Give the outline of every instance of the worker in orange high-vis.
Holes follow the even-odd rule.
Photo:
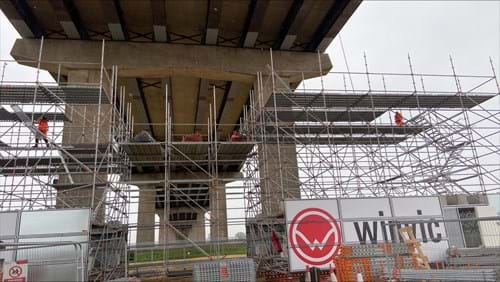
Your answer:
[[[395,115],[395,122],[397,126],[401,127],[403,124],[403,117],[401,113],[400,112],[396,112]]]
[[[49,146],[49,145],[47,137],[48,129],[49,129],[48,120],[44,117],[46,116],[43,116],[38,120],[34,123],[38,125],[38,131],[35,137],[35,143],[34,148],[38,147],[39,141],[41,139],[43,139],[48,148]]]

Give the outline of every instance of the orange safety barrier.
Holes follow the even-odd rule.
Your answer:
[[[339,281],[356,281],[356,277],[357,269],[360,269],[362,274],[365,281],[372,281],[373,276],[371,269],[371,262],[369,258],[351,258],[335,257],[334,262],[336,267],[336,271],[337,277]]]
[[[339,256],[333,259],[335,266],[336,274],[339,281],[356,281],[356,275],[358,271],[361,272],[364,281],[375,281],[383,274],[384,264],[383,260],[384,254],[393,259],[394,267],[392,270],[394,277],[398,274],[400,269],[410,268],[414,269],[418,269],[419,264],[417,256],[415,254],[415,246],[412,244],[407,244],[409,254],[398,254],[399,250],[397,249],[393,249],[393,245],[389,243],[380,243],[382,244],[371,245],[371,246],[381,251],[376,254],[378,255],[361,257],[353,251],[356,246],[340,246]]]

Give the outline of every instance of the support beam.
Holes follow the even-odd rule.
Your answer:
[[[305,0],[301,6],[299,10],[293,19],[293,22],[289,28],[282,41],[278,48],[282,50],[288,50],[292,48],[295,41],[304,23],[312,9],[316,4],[317,6],[317,1],[313,0]]]
[[[108,21],[108,27],[111,33],[112,39],[121,41],[130,39],[129,38],[128,30],[123,25],[124,22],[123,13],[119,0],[103,0],[99,1]]]
[[[167,17],[166,12],[165,0],[151,0],[151,4],[153,23],[153,32],[155,41],[162,42],[168,42],[169,38],[166,21]]]
[[[231,85],[231,88],[228,94],[227,98],[225,102],[225,106],[220,119],[218,128],[222,138],[228,137],[237,125],[240,116],[243,108],[245,104],[248,99],[248,94],[252,87],[252,84],[248,84],[234,81]]]
[[[250,0],[249,6],[244,26],[240,40],[238,46],[241,47],[254,47],[256,41],[259,33],[261,24],[268,6],[269,4],[269,0]]]
[[[275,49],[280,49],[291,27],[294,22],[296,17],[301,9],[302,6],[304,2],[304,0],[293,0],[293,3],[289,10],[285,19],[281,26],[280,30],[276,39],[273,44],[272,48]]]
[[[120,3],[120,0],[113,0],[113,2],[115,9],[122,31],[124,37],[125,38],[123,39],[128,41],[130,37],[129,34],[128,29],[126,24],[122,7]]]
[[[54,17],[58,20],[61,26],[64,30],[64,32],[69,39],[80,39],[80,35],[76,26],[73,22],[67,10],[63,1],[64,0],[51,0],[49,1],[54,13]]]
[[[209,80],[201,78],[199,84],[199,88],[197,105],[196,110],[196,126],[195,130],[202,130],[202,124],[206,123],[207,121],[205,120],[207,107],[208,89],[208,81]]]
[[[270,62],[269,50],[246,49],[217,46],[166,44],[126,42],[110,41],[106,43],[105,56],[105,66],[109,68],[114,65],[118,66],[120,73],[120,77],[133,77],[152,78],[178,76],[187,76],[217,80],[253,83],[257,72],[266,71],[266,67]],[[85,62],[99,62],[101,57],[101,42],[93,41],[79,41],[45,40],[43,51],[43,61]],[[306,79],[319,76],[317,54],[305,52],[275,51],[273,53],[275,70],[280,74],[280,70],[288,70],[292,69],[303,72]],[[29,60],[37,61],[40,41],[35,39],[17,39],[10,54],[18,61]],[[93,65],[71,64],[67,63],[61,70],[62,74],[67,74],[69,69],[100,69],[98,64]],[[331,69],[332,65],[327,54],[320,54],[324,74]],[[298,72],[293,74],[288,74],[291,83],[302,81],[302,74]],[[57,66],[42,63],[42,68],[57,73]],[[23,63],[29,65],[29,61]]]
[[[43,37],[41,36],[46,36],[46,31],[42,28],[33,12],[30,7],[26,1],[27,0],[10,0],[10,2],[26,24],[30,30],[33,35],[38,38]]]
[[[223,113],[224,111],[227,100],[228,97],[232,87],[232,83],[231,81],[227,81],[225,87],[224,96],[223,94],[221,105],[221,109],[218,111],[217,116],[217,124],[219,124]]]
[[[151,114],[150,113],[147,104],[143,88],[143,84],[142,79],[138,78],[136,78],[137,86],[138,84],[138,89],[144,108],[147,120],[152,137],[156,139],[156,137],[152,124]]]
[[[73,0],[63,0],[64,5],[67,11],[70,16],[72,22],[75,26],[81,39],[84,40],[89,40],[90,38],[81,18],[78,10]]]
[[[222,0],[210,0],[207,13],[207,20],[205,38],[205,44],[210,45],[216,45],[218,40],[218,29],[221,15],[222,11]]]
[[[128,78],[118,77],[118,87],[124,86],[126,92],[125,99],[126,103],[132,103],[132,115],[134,118],[134,126],[133,131],[137,133],[143,130],[149,130],[149,127],[146,125],[137,125],[140,123],[147,123],[147,119],[145,106],[141,97],[139,89],[137,82],[135,78]]]
[[[307,44],[305,49],[308,51],[315,51],[317,50],[324,51],[328,46],[343,25],[361,2],[360,0],[335,0],[325,17],[316,30],[313,36],[311,41]]]

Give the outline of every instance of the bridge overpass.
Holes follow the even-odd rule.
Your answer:
[[[219,140],[226,141],[232,131],[237,128],[245,106],[249,104],[249,92],[257,88],[256,79],[258,72],[266,72],[266,66],[270,64],[269,49],[273,49],[274,66],[279,70],[295,70],[299,73],[281,72],[280,75],[293,90],[303,79],[317,77],[333,68],[328,55],[323,53],[362,1],[336,0],[329,1],[305,0],[275,1],[265,0],[204,0],[182,1],[158,0],[55,0],[45,1],[23,0],[0,0],[0,8],[21,35],[12,48],[11,55],[21,64],[36,67],[41,53],[41,68],[59,76],[61,83],[67,89],[59,92],[69,104],[81,109],[83,104],[88,115],[97,114],[96,95],[84,95],[84,90],[70,91],[71,86],[99,82],[102,39],[106,41],[103,56],[105,69],[118,66],[118,87],[126,86],[125,103],[132,103],[131,114],[134,118],[134,135],[146,129],[157,142],[165,142],[165,93],[168,89],[173,128],[172,133],[173,142],[180,142],[182,138],[198,129],[207,140],[210,105],[215,104]],[[152,165],[150,157],[141,164],[144,154],[159,154],[161,145],[145,147],[129,145],[127,149],[135,162],[132,178],[149,184],[140,185],[138,231],[138,242],[154,242],[154,214],[162,215],[164,197],[156,186],[163,177],[159,172],[164,166]],[[224,185],[229,181],[217,181],[220,189],[217,200],[209,200],[208,183],[184,183],[181,187],[191,195],[198,193],[198,202],[209,210],[217,201],[222,207],[216,211],[219,222],[211,233],[213,237],[227,238],[227,232]],[[221,166],[221,173],[228,173],[227,179],[239,179],[242,162],[255,144],[239,144],[229,152],[232,165]],[[65,121],[66,132],[63,137],[63,144],[77,149],[92,142],[75,136],[69,128],[91,128],[87,122],[56,117]],[[187,179],[186,172],[202,173],[198,167],[179,164],[171,172]],[[197,150],[204,156],[207,145],[193,144],[201,149],[189,150],[190,145],[177,144],[186,147],[180,150],[191,156]],[[204,218],[203,210],[197,209],[187,216],[193,222]],[[199,228],[197,232],[185,231],[189,236],[198,239],[204,239],[204,228]],[[288,158],[297,159],[293,148],[282,152]],[[2,90],[19,98],[22,90],[10,91]],[[186,218],[186,207],[181,207],[178,214]],[[14,119],[13,114],[3,112],[4,119]],[[172,220],[176,217],[176,207],[172,207]],[[295,185],[289,189],[296,194],[299,188]],[[275,162],[270,162],[268,166],[281,166]],[[70,184],[58,183],[59,189]],[[16,172],[15,167],[4,173]],[[318,58],[323,68],[319,69]],[[293,168],[290,174],[297,175]],[[80,178],[84,182],[89,178]],[[42,102],[45,98],[39,95]]]

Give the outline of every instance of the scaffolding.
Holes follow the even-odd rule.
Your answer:
[[[288,273],[287,251],[277,252],[271,242],[274,234],[285,246],[286,238],[283,204],[286,199],[309,199],[464,194],[473,196],[500,193],[500,145],[499,84],[492,64],[492,75],[458,75],[451,60],[452,74],[443,75],[415,73],[409,59],[409,73],[369,73],[367,64],[364,72],[334,72],[310,74],[273,68],[272,52],[269,69],[256,75],[257,79],[241,118],[236,124],[220,124],[220,105],[215,84],[209,86],[213,94],[206,96],[207,120],[196,124],[173,123],[172,96],[165,85],[164,123],[144,124],[135,122],[125,89],[117,86],[118,68],[105,69],[102,61],[97,64],[66,62],[23,62],[37,66],[37,76],[33,83],[4,80],[10,62],[3,62],[0,86],[0,211],[89,207],[93,213],[89,254],[95,260],[86,268],[90,280],[104,280],[125,275],[180,275],[190,271],[192,264],[224,259],[233,245],[243,246],[248,255],[256,261],[259,270]],[[61,71],[69,65],[99,69],[96,83],[65,82],[64,75],[56,74],[56,83],[41,82],[38,77],[41,67],[48,64],[56,64]],[[173,129],[177,126],[187,126],[203,130],[200,139],[185,138]],[[138,128],[164,128],[165,140],[156,140]],[[34,123],[42,116],[49,118],[49,132],[46,137]],[[247,239],[232,240],[227,231],[232,228],[246,232]],[[221,128],[235,128],[236,138],[221,135]],[[302,77],[301,85],[290,85],[286,77]],[[130,222],[133,215],[139,217],[137,223]],[[192,257],[186,249],[200,254]],[[36,138],[40,139],[38,147],[33,148]],[[307,81],[303,77],[319,77]],[[139,234],[136,243],[132,234]]]
[[[41,52],[37,62],[21,62],[37,66],[36,78],[30,81],[24,76],[24,81],[4,79],[12,64],[15,68],[15,63],[10,61],[2,61],[2,76],[0,86],[0,212],[57,209],[89,208],[91,212],[91,220],[89,228],[90,241],[77,243],[88,244],[88,248],[85,277],[90,280],[105,280],[123,276],[126,270],[125,254],[127,245],[129,192],[122,183],[130,177],[128,158],[119,144],[131,134],[130,123],[125,120],[131,106],[119,102],[124,100],[124,92],[116,90],[117,68],[105,69],[103,63],[78,63],[84,68],[96,69],[97,82],[66,82],[67,77],[59,73],[54,78],[57,82],[48,82],[39,80],[41,67],[54,63],[60,71],[76,62],[52,62],[42,61]],[[49,131],[41,131],[37,124],[43,116],[48,120]],[[44,48],[42,39],[40,50]]]
[[[286,77],[305,75],[299,72],[274,69],[271,53],[271,64],[266,72],[257,75],[257,87],[251,95],[243,126],[259,144],[245,164],[245,188],[247,235],[250,250],[248,255],[256,259],[260,269],[265,271],[289,273],[287,251],[281,252],[273,245],[272,238],[276,235],[285,247],[287,238],[284,208],[278,206],[288,199],[311,199],[445,195],[463,194],[474,197],[500,192],[500,153],[499,84],[491,61],[491,75],[457,75],[451,56],[451,74],[427,74],[414,72],[409,56],[409,73],[383,73],[369,72],[365,57],[365,70],[361,72],[318,72],[318,78],[312,81],[303,81],[301,85],[290,87]]]
[[[149,136],[142,139],[133,135],[121,144],[129,156],[132,170],[138,175],[127,184],[139,186],[138,201],[138,216],[149,219],[130,225],[130,231],[138,234],[138,243],[132,246],[134,257],[132,261],[134,273],[145,271],[150,275],[178,275],[187,268],[191,269],[193,264],[223,259],[229,253],[224,249],[236,245],[241,246],[245,242],[241,240],[228,240],[228,227],[236,225],[244,227],[243,204],[243,181],[248,178],[241,173],[244,162],[257,143],[248,136],[236,141],[219,133],[221,127],[236,128],[239,124],[222,124],[217,122],[218,111],[216,89],[215,85],[209,85],[212,95],[207,99],[208,111],[206,123],[189,124],[172,122],[172,103],[168,91],[169,87],[165,86],[165,122],[153,126],[163,126],[165,131],[165,140],[158,141]],[[186,126],[198,129],[203,133],[196,137],[179,135],[172,129],[177,126]],[[140,242],[141,232],[147,233],[152,230],[157,230],[159,236],[156,242]],[[243,215],[238,218],[230,218],[229,211],[240,210]],[[227,203],[236,198],[242,206],[228,207]],[[186,249],[200,254],[189,260],[184,259],[190,257]],[[152,213],[159,216],[159,221],[151,222]],[[150,124],[133,123],[137,126],[149,126]],[[184,251],[183,255],[179,258],[179,250]],[[141,179],[141,173],[149,176]],[[154,262],[147,265],[144,260]],[[236,183],[229,187],[227,183]],[[142,258],[150,255],[151,259]],[[134,262],[143,262],[135,265]],[[149,206],[149,209],[141,209]]]

